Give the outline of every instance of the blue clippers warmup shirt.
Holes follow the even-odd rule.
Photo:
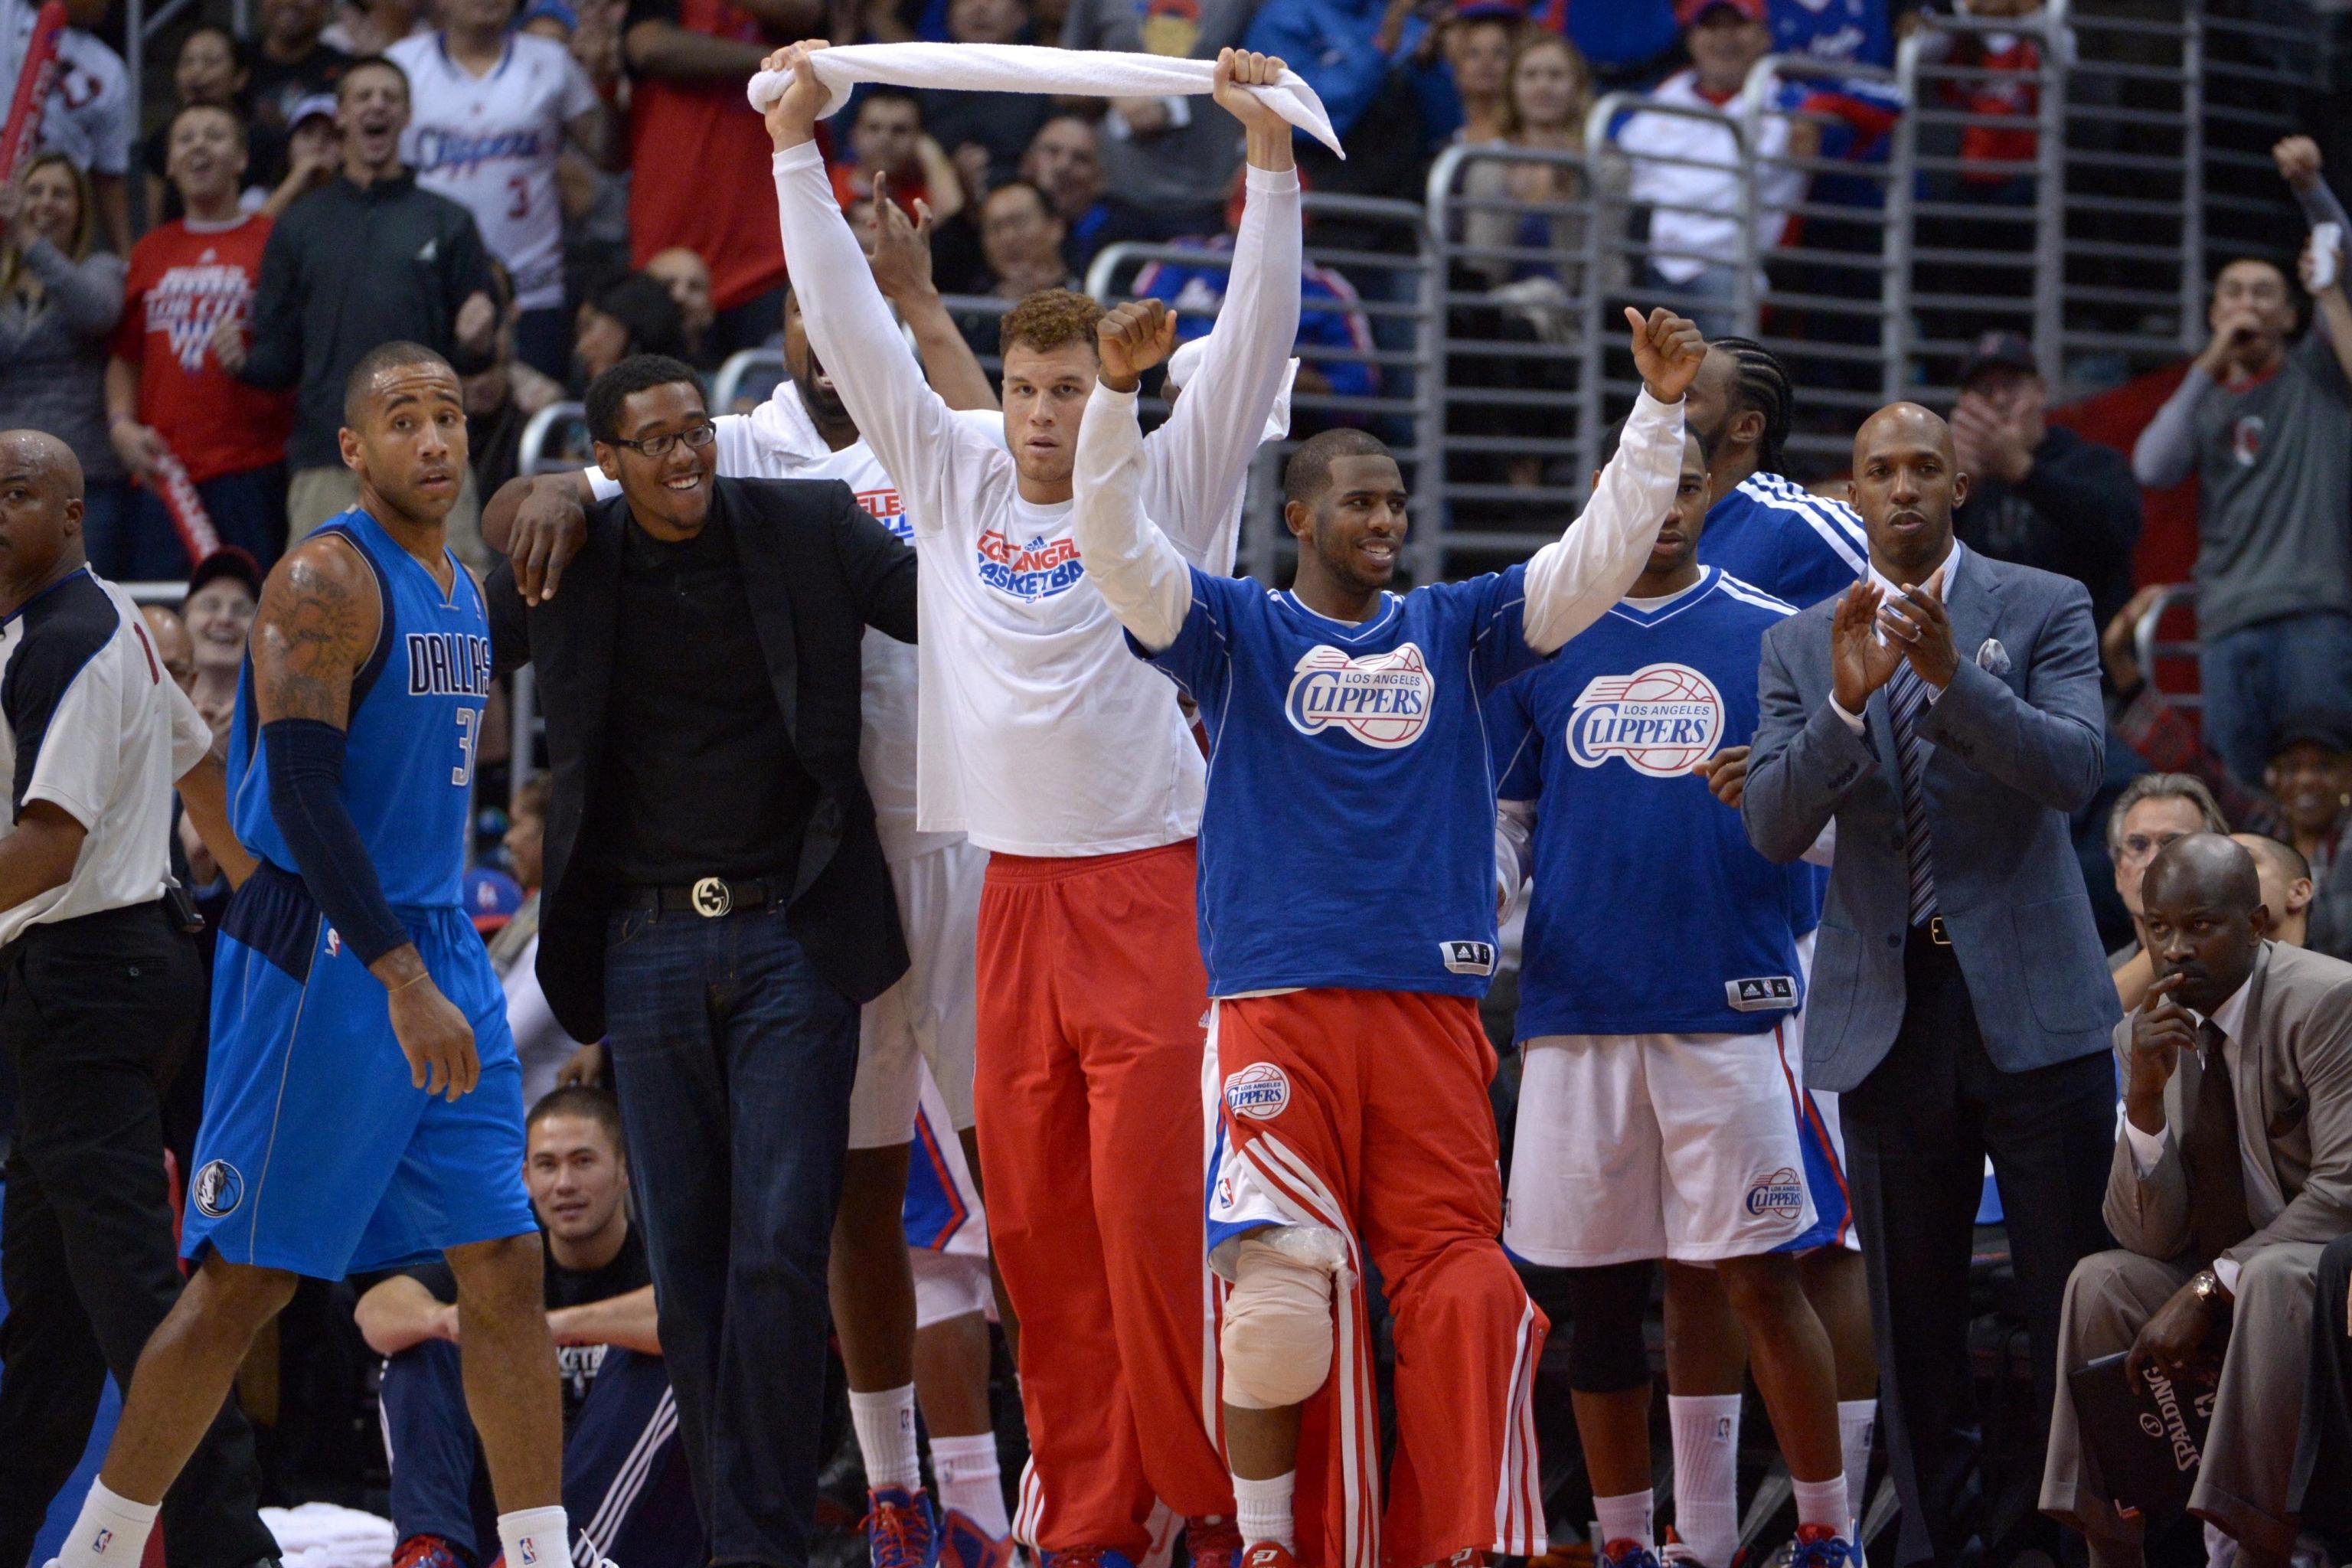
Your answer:
[[[1892,67],[1894,54],[1888,0],[1769,0],[1768,14],[1775,54],[1808,56],[1821,61]]]
[[[389,610],[373,655],[352,682],[341,795],[394,909],[460,906],[472,765],[493,665],[485,605],[473,579],[453,554],[450,594],[365,510],[354,508],[328,521],[318,532],[347,537],[373,564]],[[295,869],[295,859],[273,817],[249,661],[241,679],[232,725],[227,781],[235,832],[249,851],[284,869]]]
[[[1322,987],[1483,995],[1494,971],[1496,934],[1493,842],[1495,794],[1481,704],[1496,686],[1540,660],[1523,637],[1525,568],[1517,564],[1500,574],[1383,595],[1375,615],[1360,626],[1329,619],[1255,583],[1191,572],[1192,601],[1178,640],[1158,655],[1129,646],[1182,684],[1199,704],[1212,744],[1200,853],[1200,938],[1213,997],[1275,989]]]
[[[1537,802],[1532,853],[1535,896],[1526,922],[1517,1036],[1761,1033],[1785,1019],[1803,1000],[1792,926],[1793,887],[1810,885],[1809,868],[1774,866],[1749,845],[1738,812],[1719,803],[1690,767],[1724,748],[1748,744],[1759,716],[1757,673],[1766,630],[1796,612],[1788,605],[1709,567],[1692,589],[1654,609],[1621,602],[1544,666],[1507,684],[1488,703],[1503,799]]]
[[[1801,610],[1844,590],[1868,573],[1868,543],[1864,521],[1846,503],[1813,495],[1781,476],[1757,472],[1714,503],[1707,512],[1698,544],[1698,560]]]

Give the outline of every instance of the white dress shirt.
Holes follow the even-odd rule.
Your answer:
[[[2272,1175],[2268,1163],[2261,1158],[2263,1131],[2248,1127],[2240,1096],[2238,1140],[2248,1215],[2258,1229],[2274,1220],[2285,1205],[2285,1199]],[[2222,1031],[2222,1056],[2235,1086],[2242,1056],[2241,1040],[2252,977],[2212,1012],[2210,1021]],[[2152,1135],[2125,1119],[2124,1134],[2132,1152],[2136,1175],[2146,1181],[2174,1141],[2170,1128]],[[2234,1296],[2240,1267],[2236,1259],[2221,1258],[2213,1263],[2213,1271],[2225,1291]]]

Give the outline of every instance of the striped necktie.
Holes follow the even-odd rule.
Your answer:
[[[1901,800],[1905,852],[1909,870],[1909,911],[1912,924],[1923,924],[1940,910],[1934,881],[1933,844],[1927,819],[1924,781],[1925,746],[1916,734],[1916,725],[1927,704],[1929,689],[1906,659],[1898,664],[1886,689],[1902,780]]]

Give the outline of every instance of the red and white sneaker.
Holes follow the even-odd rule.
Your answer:
[[[1292,1551],[1273,1541],[1265,1541],[1249,1548],[1241,1557],[1241,1568],[1297,1568],[1297,1560]]]

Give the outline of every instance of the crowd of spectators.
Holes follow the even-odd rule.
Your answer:
[[[131,122],[125,62],[104,42],[105,0],[75,0],[40,149],[0,191],[0,428],[48,431],[79,458],[88,485],[82,525],[94,570],[118,581],[186,580],[187,691],[222,749],[261,577],[292,541],[357,500],[338,441],[349,370],[383,342],[413,339],[446,354],[463,376],[472,467],[451,542],[475,565],[491,559],[476,522],[480,501],[517,474],[529,419],[634,353],[674,355],[709,374],[732,352],[781,337],[787,263],[777,238],[766,134],[740,87],[767,48],[834,22],[814,0],[262,0],[251,38],[206,19],[173,35],[172,101],[145,126]],[[2352,874],[2341,867],[2352,793],[2352,318],[2335,258],[2309,252],[2298,275],[2259,257],[2231,260],[2213,285],[2208,347],[2127,457],[2057,424],[2036,344],[2005,332],[1978,342],[1949,413],[1959,467],[1974,478],[1954,527],[1969,549],[2082,582],[2101,627],[2111,792],[2076,826],[2116,900],[2108,934],[2120,1005],[2146,1005],[2168,931],[2151,930],[2147,871],[2176,839],[2231,833],[2253,855],[2271,941],[2352,959]],[[1352,156],[1300,150],[1310,189],[1412,199],[1446,147],[1496,149],[1464,166],[1466,334],[1544,351],[1571,347],[1583,259],[1587,116],[1601,91],[1638,89],[1653,100],[1611,126],[1632,204],[1648,214],[1639,279],[1722,333],[1731,321],[1745,214],[1768,254],[1828,187],[1801,164],[1878,160],[1899,105],[1864,83],[1794,82],[1762,121],[1773,168],[1751,195],[1720,123],[1675,110],[1720,110],[1768,52],[1885,66],[1907,7],[1889,0],[1627,0],[1605,5],[1489,0],[952,0],[917,7],[875,0],[859,13],[866,37],[1037,43],[1204,58],[1238,44],[1283,55],[1318,89]],[[974,301],[955,322],[987,360],[1003,308],[1042,288],[1079,286],[1104,246],[1139,241],[1155,258],[1120,284],[1169,300],[1193,338],[1220,302],[1239,200],[1241,145],[1228,120],[1185,98],[1086,102],[870,89],[831,125],[833,184],[844,207],[927,233],[939,291]],[[2157,689],[2133,642],[2156,591],[2134,589],[2142,494],[2197,479],[2202,722]],[[1302,278],[1299,395],[1373,400],[1389,393],[1366,282],[1310,261]],[[531,979],[543,790],[519,797],[504,846],[522,901],[494,942],[534,1100],[573,1052]],[[1969,110],[2009,120],[2032,113],[2040,56],[2030,34],[1971,34]],[[1969,132],[1957,194],[2016,205],[2034,132],[2000,124]],[[2279,170],[2313,222],[2351,227],[2307,142],[2282,144]],[[1484,373],[1504,392],[1559,393],[1578,372],[1564,353],[1498,355]],[[1505,402],[1453,434],[1538,440],[1553,420]],[[1493,476],[1517,490],[1560,484],[1541,456],[1501,454]],[[0,0],[0,68],[20,58],[33,7]],[[218,879],[205,841],[183,816],[176,848],[195,886]],[[2032,0],[1971,0],[1980,18],[2029,15]]]

